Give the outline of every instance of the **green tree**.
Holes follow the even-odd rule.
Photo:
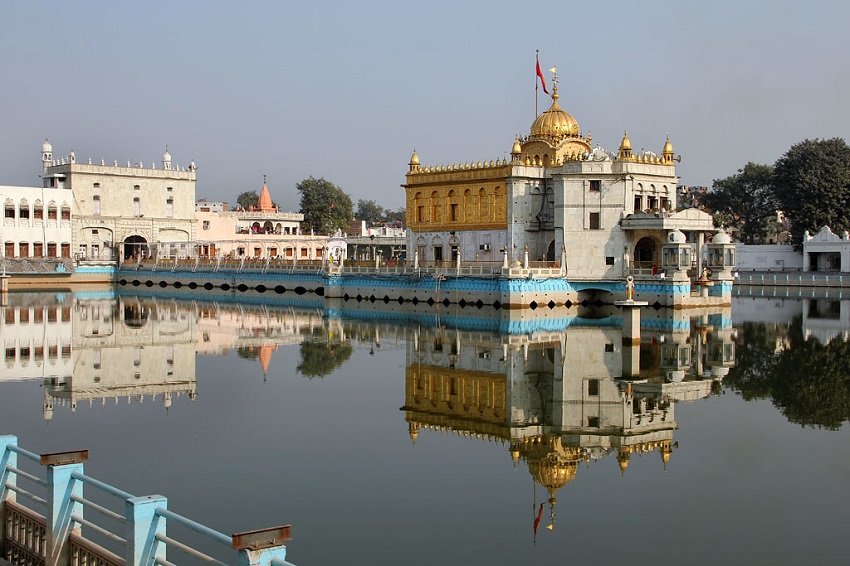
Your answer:
[[[356,219],[368,222],[385,222],[386,210],[373,200],[367,200],[359,199],[357,203],[357,211],[355,217]]]
[[[385,222],[391,222],[398,221],[402,223],[406,223],[406,208],[403,206],[398,209],[394,210],[385,209]]]
[[[296,187],[301,196],[300,201],[301,211],[304,215],[304,224],[316,232],[330,234],[337,229],[348,230],[349,224],[353,217],[353,206],[350,197],[339,187],[323,178],[317,179],[311,177],[300,182]]]
[[[259,198],[259,194],[255,191],[246,191],[239,194],[236,200],[237,205],[241,207],[246,210],[257,206]]]
[[[773,167],[749,162],[734,175],[713,181],[712,189],[700,199],[700,203],[715,214],[715,223],[740,230],[740,239],[745,243],[750,244],[761,242],[774,226],[771,220],[775,219],[779,205],[773,185]]]
[[[774,182],[780,207],[791,222],[793,242],[799,246],[802,241],[804,231],[817,232],[824,226],[828,226],[837,234],[850,229],[850,148],[842,138],[805,140],[793,146],[774,164]]]

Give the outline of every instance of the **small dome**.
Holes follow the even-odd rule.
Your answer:
[[[170,162],[171,160],[171,156],[168,150],[168,146],[166,146],[166,149],[162,157],[162,161],[165,162]]]
[[[43,153],[47,153],[52,152],[52,146],[49,142],[47,138],[46,137],[45,141],[42,146],[42,151]]]
[[[552,95],[553,102],[551,107],[537,117],[531,127],[530,135],[533,137],[558,138],[565,136],[580,136],[580,129],[578,123],[570,114],[560,108],[557,101],[559,97],[556,88]]]
[[[521,145],[518,139],[516,139],[512,147],[511,154],[521,154],[522,150]]]
[[[662,152],[663,155],[669,154],[673,155],[673,147],[668,134]]]
[[[620,150],[631,149],[630,139],[629,139],[627,131],[625,131],[621,142],[620,149]]]
[[[686,243],[686,238],[684,234],[679,230],[677,229],[668,234],[668,240],[669,243],[681,244]]]
[[[414,149],[413,153],[410,159],[409,165],[412,166],[416,166],[420,165],[420,160],[417,153],[415,149]]]
[[[722,230],[718,230],[713,236],[712,243],[717,244],[730,244],[731,240],[730,236]]]

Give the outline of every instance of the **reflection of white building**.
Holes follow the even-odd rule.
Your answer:
[[[130,402],[158,401],[167,409],[171,406],[174,399],[183,395],[193,399],[196,393],[195,360],[195,319],[192,313],[169,302],[109,299],[76,299],[73,309],[73,373],[45,381],[45,419],[51,419],[56,406],[77,410],[80,403],[105,403],[108,398],[116,403],[123,399]]]
[[[54,160],[50,144],[45,142],[42,153],[44,187],[71,191],[73,195],[73,229],[72,240],[79,258],[113,260],[115,249],[121,258],[149,254],[151,244],[156,244],[161,253],[165,249],[169,255],[190,254],[189,243],[195,239],[195,221],[194,214],[196,167],[193,161],[184,168],[172,163],[170,152],[165,151],[160,167],[153,163],[147,168],[143,162],[132,162],[107,164],[101,159],[99,164],[88,159],[86,163],[78,162],[73,151],[66,157]]]
[[[2,256],[8,258],[48,258],[71,257],[71,217],[72,194],[66,190],[46,188],[0,186],[0,200],[3,204],[3,222],[0,226],[0,241],[2,241]]]
[[[73,353],[73,326],[71,316],[71,303],[65,300],[64,295],[56,295],[53,302],[46,303],[43,295],[15,294],[10,297],[10,305],[0,307],[0,338],[3,348],[3,369],[0,373],[0,381],[16,381],[35,378],[64,380],[72,377],[74,368]]]

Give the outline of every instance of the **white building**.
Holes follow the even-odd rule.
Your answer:
[[[115,260],[115,252],[121,259],[150,254],[154,243],[160,254],[171,256],[190,253],[191,242],[195,240],[195,196],[196,168],[194,162],[183,168],[173,164],[167,148],[159,168],[153,163],[147,168],[144,163],[127,161],[126,165],[116,162],[108,166],[102,159],[98,165],[88,159],[86,163],[79,163],[73,151],[66,157],[54,159],[50,142],[45,142],[42,152],[44,188],[70,190],[73,195],[72,206],[72,241],[78,258]]]
[[[0,186],[0,200],[5,208],[3,222],[0,226],[0,239],[3,243],[2,254],[4,258],[49,258],[70,257],[72,237],[72,194],[67,190],[51,188]]]

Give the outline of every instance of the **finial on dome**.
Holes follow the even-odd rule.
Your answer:
[[[634,161],[634,157],[632,153],[631,144],[628,136],[628,132],[624,130],[624,135],[622,139],[618,154],[618,159],[624,161]]]
[[[671,143],[669,134],[668,132],[666,139],[662,152],[662,159],[663,163],[667,164],[671,164],[674,160],[674,153],[672,143]]]
[[[415,146],[409,162],[409,172],[420,171],[420,162]]]

